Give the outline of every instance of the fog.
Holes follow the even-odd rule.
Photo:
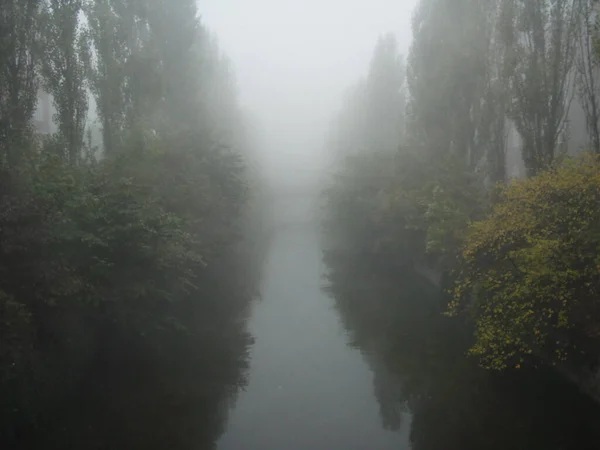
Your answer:
[[[562,450],[597,449],[600,441],[600,45],[600,2],[594,0],[45,0],[0,0],[0,418],[0,449],[257,450]]]
[[[252,0],[216,0],[197,3],[203,21],[217,36],[224,51],[231,59],[235,67],[242,104],[259,119],[266,142],[263,159],[269,178],[274,183],[304,184],[322,172],[328,161],[323,142],[332,117],[340,106],[343,93],[366,73],[377,39],[385,33],[393,32],[406,55],[411,41],[411,16],[417,0]]]

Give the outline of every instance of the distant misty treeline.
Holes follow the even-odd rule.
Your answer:
[[[200,19],[195,0],[8,0],[0,2],[0,446],[4,448],[212,448],[224,425],[229,402],[244,382],[248,336],[244,329],[244,315],[250,299],[254,296],[258,272],[249,269],[260,255],[260,218],[252,200],[259,181],[256,166],[247,163],[256,150],[255,135],[239,106],[232,66]],[[52,126],[40,131],[36,126],[50,108],[37,102],[47,97],[52,103]]]
[[[597,2],[582,0],[420,0],[413,16],[413,39],[408,56],[404,60],[392,35],[378,40],[367,77],[352,88],[329,136],[331,152],[336,155],[336,169],[326,193],[329,260],[357,258],[370,267],[363,276],[388,276],[414,269],[449,294],[441,311],[462,323],[472,339],[463,348],[487,369],[504,370],[544,366],[554,367],[592,396],[600,400],[598,377],[600,346],[598,297],[600,240],[599,115],[600,63]]]
[[[586,149],[599,152],[598,73],[596,30],[597,7],[594,1],[529,2],[512,0],[492,0],[454,3],[432,0],[420,2],[413,16],[413,41],[407,58],[403,58],[393,35],[383,36],[377,45],[367,77],[350,90],[330,136],[333,146],[342,152],[359,149],[377,151],[407,143],[429,147],[459,155],[471,166],[485,172],[492,181],[505,181],[507,177],[519,173],[518,165],[531,174],[553,162],[558,154]]]

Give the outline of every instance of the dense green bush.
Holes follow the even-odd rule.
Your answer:
[[[513,182],[506,188],[489,216],[470,225],[468,237],[462,248],[461,266],[454,292],[455,301],[450,306],[454,314],[465,309],[475,318],[477,341],[471,352],[481,357],[486,367],[497,368],[519,365],[530,355],[555,364],[568,359],[574,362],[597,362],[600,339],[599,309],[598,304],[600,233],[600,164],[596,156],[587,156],[567,160],[556,168],[531,178]]]
[[[465,234],[469,220],[479,217],[485,212],[487,203],[487,192],[480,177],[469,172],[452,157],[437,164],[430,161],[416,151],[404,148],[394,153],[371,153],[354,155],[348,158],[326,192],[327,208],[325,223],[331,237],[330,243],[336,242],[347,251],[368,254],[407,264],[423,259],[440,260],[447,269],[453,265],[453,257]]]

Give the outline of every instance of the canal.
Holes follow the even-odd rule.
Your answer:
[[[251,355],[251,365],[248,386],[240,395],[230,415],[227,430],[218,443],[219,450],[267,450],[274,449],[297,450],[376,449],[383,450],[408,448],[409,416],[397,432],[384,429],[374,391],[374,375],[361,352],[348,346],[348,336],[338,317],[333,300],[323,290],[325,270],[320,243],[319,227],[315,212],[315,197],[309,196],[281,201],[274,211],[278,220],[271,238],[264,274],[261,299],[255,304],[248,328],[256,340]]]

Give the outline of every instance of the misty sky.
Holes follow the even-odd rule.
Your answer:
[[[343,91],[358,80],[365,72],[378,36],[389,31],[395,33],[402,48],[408,49],[411,39],[410,20],[417,0],[205,0],[198,3],[203,22],[217,34],[223,49],[234,62],[243,105],[257,115],[263,125],[270,153],[277,165],[309,167],[320,164],[318,156],[322,153],[323,136],[334,111],[338,108]]]

